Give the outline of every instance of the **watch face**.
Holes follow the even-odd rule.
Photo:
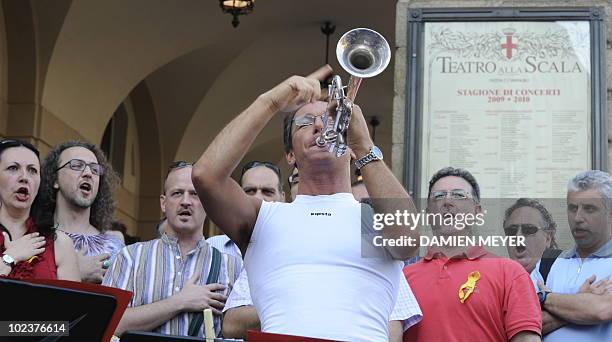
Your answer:
[[[3,255],[2,258],[4,262],[8,264],[13,264],[14,262],[14,258],[9,255]]]
[[[371,152],[375,155],[377,159],[381,160],[383,159],[383,155],[382,152],[377,146],[373,146]]]

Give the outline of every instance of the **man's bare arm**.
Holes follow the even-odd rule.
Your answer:
[[[389,322],[389,342],[401,342],[403,337],[403,326],[402,321],[394,320]]]
[[[552,314],[570,323],[586,325],[592,325],[604,323],[612,320],[612,293],[607,292],[601,295],[589,293],[565,294],[550,293],[545,301],[544,308]]]
[[[402,185],[384,162],[371,162],[361,168],[361,171],[366,188],[374,206],[375,211],[382,214],[386,213],[395,214],[398,209],[401,213],[416,214],[417,210],[412,200]],[[356,158],[360,158],[366,155],[374,144],[370,136],[365,119],[360,108],[355,105],[353,111],[349,128],[349,143],[351,148],[355,154]],[[418,242],[419,231],[417,227],[401,226],[386,226],[383,230],[383,237],[387,239],[396,239],[404,237],[409,238],[414,238]],[[408,247],[403,246],[397,247],[388,246],[387,249],[394,258],[400,260],[405,260],[411,258],[419,248],[415,242],[413,247]]]
[[[224,314],[222,330],[222,334],[226,338],[246,339],[247,330],[261,330],[260,323],[255,307],[251,305],[247,305],[228,309]]]
[[[245,154],[258,134],[272,117],[274,113],[266,99],[260,96],[256,101],[225,127],[213,141],[193,167],[192,178],[194,185],[208,216],[236,243],[243,253],[250,237],[249,229],[253,228],[261,201],[254,197],[247,196],[238,184],[231,178],[231,174]]]
[[[545,335],[550,333],[568,324],[568,322],[561,319],[551,314],[547,311],[546,310],[542,310],[542,334]]]
[[[278,111],[294,109],[299,104],[311,102],[319,99],[321,95],[319,80],[324,78],[332,71],[328,65],[316,71],[308,78],[296,76],[291,77],[267,92],[261,95],[244,111],[227,125],[212,142],[194,166],[192,176],[193,182],[207,213],[211,218],[238,246],[244,254],[262,201],[247,195],[231,177],[231,174],[242,159],[260,132]]]

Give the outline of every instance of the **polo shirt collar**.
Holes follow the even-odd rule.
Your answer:
[[[612,239],[611,239],[599,249],[595,252],[588,256],[589,257],[594,257],[605,258],[612,257]],[[571,249],[564,252],[563,253],[560,257],[567,258],[576,258],[580,257],[577,252],[577,248],[575,245]]]
[[[487,250],[482,246],[473,246],[466,251],[461,254],[461,256],[470,260],[474,260],[479,258],[487,254]],[[436,258],[447,257],[443,252],[433,250],[430,246],[424,260],[429,261]],[[455,256],[455,258],[459,258],[459,256]]]
[[[612,239],[611,239],[598,250],[594,253],[593,252],[593,256],[602,257],[600,258],[612,257]]]

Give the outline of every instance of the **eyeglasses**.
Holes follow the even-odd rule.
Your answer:
[[[279,179],[279,183],[280,183],[281,175],[280,169],[274,164],[270,162],[252,161],[248,163],[242,168],[241,176],[241,180],[244,173],[250,169],[261,166],[263,166],[268,168],[275,172]]]
[[[443,199],[448,198],[455,200],[459,200],[472,199],[473,195],[470,193],[462,189],[454,189],[456,190],[446,191],[433,191],[431,194],[430,198],[436,201],[439,201]]]
[[[324,112],[322,116],[316,116],[311,114],[307,114],[303,116],[295,118],[294,117],[294,122],[297,128],[298,126],[299,128],[308,126],[313,125],[318,117],[324,120]]]
[[[532,224],[515,224],[504,228],[505,235],[510,236],[516,236],[520,228],[524,236],[526,236],[536,234],[541,228]]]
[[[84,171],[87,166],[90,168],[91,172],[95,175],[102,176],[104,172],[104,167],[99,164],[94,162],[88,163],[80,159],[72,159],[67,162],[55,170],[56,172],[68,165],[71,170],[78,171]]]
[[[19,141],[12,139],[2,139],[4,140],[0,140],[0,146],[7,144],[16,144],[20,143]]]
[[[171,172],[174,170],[179,169],[186,167],[193,166],[193,163],[180,160],[182,161],[175,161],[169,164],[168,169],[166,175],[166,179]]]
[[[296,174],[292,174],[288,177],[288,181],[289,187],[291,187],[299,183],[299,173],[294,173]]]

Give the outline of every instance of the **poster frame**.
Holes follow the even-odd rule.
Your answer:
[[[420,194],[421,177],[429,177],[433,175],[421,175],[421,146],[423,134],[421,130],[422,117],[424,55],[423,46],[425,24],[429,22],[462,22],[533,21],[553,22],[558,21],[588,21],[590,30],[590,48],[591,84],[590,104],[591,114],[591,168],[606,171],[608,170],[607,160],[608,138],[607,134],[606,113],[607,88],[606,83],[606,47],[605,10],[600,7],[548,7],[544,8],[407,8],[407,14],[406,81],[404,143],[405,148],[403,181],[407,190],[414,194]]]

